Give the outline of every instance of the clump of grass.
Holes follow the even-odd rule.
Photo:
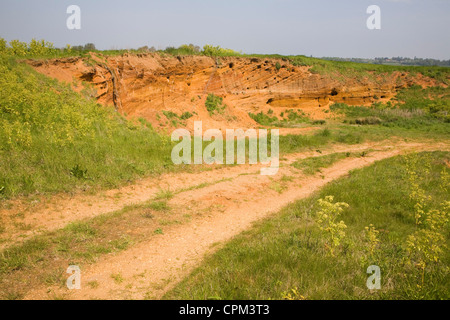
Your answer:
[[[372,117],[359,118],[355,119],[354,122],[355,124],[364,125],[376,125],[381,123],[382,122],[380,118],[371,116]],[[352,124],[352,122],[349,123]]]
[[[287,189],[285,188],[287,188],[285,184],[280,182],[274,181],[269,186],[269,188],[275,191],[280,194]]]
[[[122,275],[120,274],[122,273],[118,273],[116,274],[111,274],[111,278],[113,279],[116,284],[120,284],[123,283],[124,279]]]
[[[180,117],[180,119],[185,120],[189,119],[189,118],[193,117],[193,114],[189,112],[184,112]]]
[[[174,192],[169,189],[160,189],[157,193],[154,199],[155,200],[169,200],[173,198],[175,194]]]
[[[213,115],[217,113],[222,115],[227,106],[223,104],[223,98],[215,95],[213,94],[209,94],[205,102],[205,104],[206,108],[210,115]]]
[[[81,167],[77,164],[76,166],[71,169],[70,170],[70,174],[76,178],[79,179],[87,179],[87,169],[84,170],[80,168]]]
[[[154,201],[149,204],[148,207],[149,208],[156,211],[166,211],[170,210],[170,207],[168,205],[166,200],[162,201]]]
[[[176,118],[177,119],[179,118],[177,114],[171,111],[169,111],[163,110],[162,112],[166,117],[169,120]]]
[[[95,281],[90,281],[86,284],[92,289],[95,289],[99,287],[99,285],[98,281],[94,280]]]
[[[295,162],[291,164],[294,168],[301,169],[304,174],[312,175],[318,173],[316,172],[321,172],[321,169],[326,168],[331,166],[338,161],[350,156],[351,155],[345,152],[339,153],[333,153],[317,157],[311,157],[295,161]]]
[[[250,118],[251,118],[256,122],[259,124],[264,125],[270,125],[273,123],[278,121],[279,119],[275,116],[270,116],[261,111],[262,112],[256,113],[258,114],[249,113]]]

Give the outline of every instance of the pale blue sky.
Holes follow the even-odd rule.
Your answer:
[[[202,46],[206,44],[218,45],[247,53],[303,54],[316,56],[365,57],[369,58],[398,56],[446,59],[450,59],[450,0],[250,0],[130,0],[126,1],[110,0],[0,0],[0,36],[8,40],[17,39],[24,41],[43,38],[61,47],[68,43],[74,45],[92,42],[100,49],[125,48],[135,48],[145,45],[163,49],[167,46],[178,46],[184,43],[192,43]],[[71,3],[81,7],[81,30],[68,30],[66,26],[66,9]],[[367,7],[373,3],[381,7],[381,30],[370,30],[366,29]]]

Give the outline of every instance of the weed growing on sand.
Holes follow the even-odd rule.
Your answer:
[[[172,191],[168,188],[169,189],[160,189],[157,193],[154,199],[155,200],[169,200],[175,196],[174,192]]]
[[[124,279],[122,275],[120,274],[122,273],[118,273],[116,274],[111,274],[111,278],[113,279],[116,284],[120,284],[123,283]]]

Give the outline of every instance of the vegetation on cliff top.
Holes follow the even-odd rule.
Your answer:
[[[120,55],[128,52],[135,53],[157,52],[160,54],[169,54],[174,56],[193,55],[201,55],[213,57],[232,57],[255,58],[268,59],[266,58],[278,59],[295,66],[309,66],[311,72],[329,76],[343,81],[348,77],[355,77],[359,79],[368,78],[373,78],[375,73],[391,73],[395,71],[410,73],[413,76],[419,73],[435,79],[439,82],[445,84],[449,84],[450,74],[450,68],[446,67],[426,66],[409,66],[387,65],[363,63],[348,61],[333,61],[299,55],[292,55],[286,56],[275,54],[246,54],[229,49],[207,44],[202,49],[192,44],[186,45],[182,45],[177,48],[173,47],[168,47],[164,50],[159,50],[145,46],[138,49],[120,50],[106,50],[102,51],[96,50],[95,45],[91,43],[81,46],[74,46],[68,45],[64,48],[55,48],[53,43],[42,40],[37,40],[33,39],[29,44],[17,40],[13,40],[8,43],[2,38],[0,38],[0,54],[8,54],[16,57],[39,58],[52,58],[74,56],[85,56],[89,51],[99,52],[108,56]]]

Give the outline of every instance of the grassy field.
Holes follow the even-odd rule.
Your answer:
[[[164,297],[168,299],[450,299],[448,271],[450,260],[450,252],[446,249],[450,240],[448,201],[446,212],[442,205],[448,198],[449,153],[435,152],[406,157],[401,156],[377,162],[372,166],[351,172],[350,176],[331,183],[311,197],[296,202],[269,218],[257,224],[250,230],[236,237],[216,253],[209,257],[190,275]],[[367,275],[366,270],[371,264],[381,267],[381,290],[369,290],[366,286]],[[439,210],[444,218],[439,222],[417,222],[417,203],[421,203],[425,212],[422,219],[427,220]],[[422,190],[430,199],[417,199],[417,190]],[[424,242],[430,246],[419,252],[411,249],[420,246]],[[317,200],[332,196],[335,200],[320,204]],[[336,208],[340,202],[348,204],[348,208],[344,205],[340,214]],[[324,212],[333,217],[333,222],[322,218]],[[341,219],[346,227],[340,228]]]

